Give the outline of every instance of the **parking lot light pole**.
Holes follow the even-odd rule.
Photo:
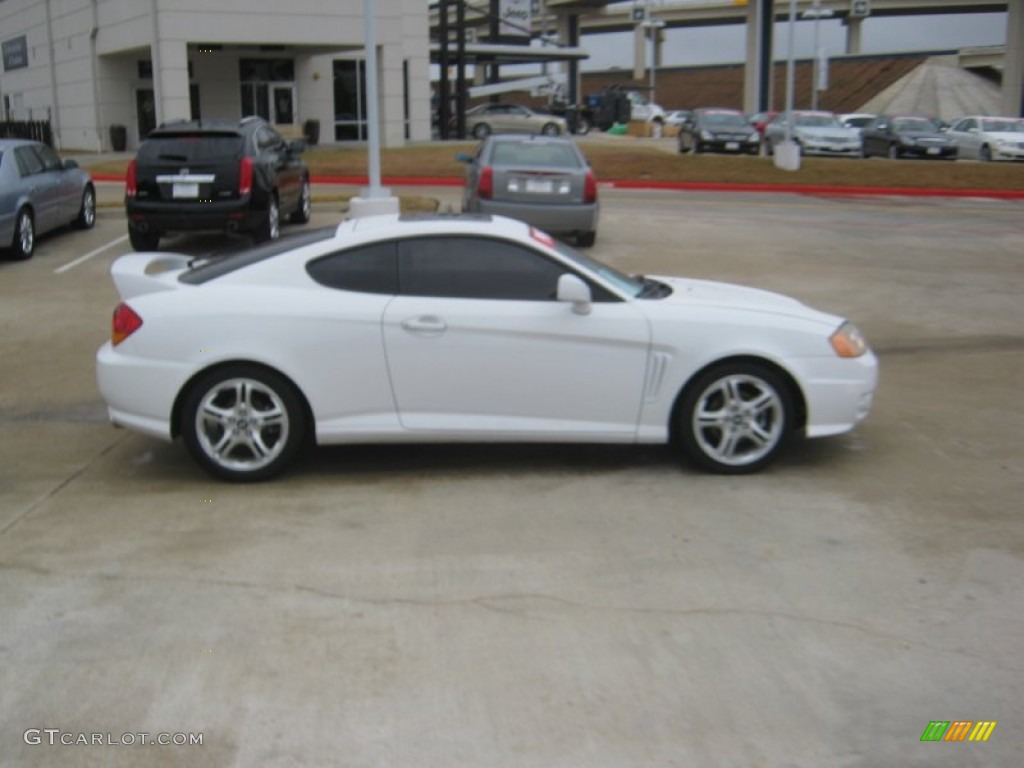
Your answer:
[[[818,110],[818,95],[820,87],[820,71],[822,55],[819,44],[819,22],[821,18],[831,18],[834,14],[831,9],[822,8],[819,0],[813,0],[812,8],[802,13],[801,18],[814,20],[813,44],[812,79],[812,101],[811,106],[812,110]]]
[[[649,104],[657,104],[655,96],[657,55],[657,47],[659,30],[666,25],[664,21],[648,16],[642,25],[647,30],[651,40],[651,56],[650,87]]]

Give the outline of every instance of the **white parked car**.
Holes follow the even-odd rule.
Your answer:
[[[967,116],[959,119],[950,126],[946,134],[956,142],[959,157],[984,161],[995,160],[1011,160],[1024,161],[1024,119],[1007,117]]]
[[[791,130],[792,139],[799,145],[801,154],[814,155],[849,156],[860,157],[862,144],[859,130],[843,126],[831,112],[813,111],[792,111],[793,124]],[[772,155],[775,146],[785,139],[787,120],[787,113],[781,112],[767,125],[764,136],[764,144],[768,155]]]
[[[98,384],[114,423],[164,440],[181,437],[195,460],[214,475],[231,480],[258,480],[279,472],[304,444],[451,441],[654,443],[674,441],[684,455],[704,469],[725,473],[754,472],[770,462],[793,434],[817,437],[846,433],[869,413],[876,383],[877,361],[854,325],[778,294],[726,284],[670,277],[627,276],[520,222],[480,214],[467,216],[378,216],[343,222],[338,228],[305,232],[208,261],[167,253],[137,253],[119,257],[111,271],[122,302],[114,311],[112,337],[97,353]]]

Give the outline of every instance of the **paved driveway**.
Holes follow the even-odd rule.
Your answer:
[[[123,218],[103,208],[95,230],[45,238],[32,262],[0,262],[0,759],[4,766],[421,766],[435,768],[689,766],[765,767],[1018,766],[1024,721],[1023,413],[1019,395],[1024,376],[1024,207],[1019,203],[960,200],[825,200],[781,195],[607,193],[595,254],[631,271],[690,274],[781,290],[858,321],[880,352],[882,378],[875,413],[854,435],[800,445],[765,475],[718,478],[681,468],[669,448],[489,446],[350,447],[325,449],[273,484],[237,486],[211,481],[182,450],[108,426],[93,379],[93,352],[104,339],[116,295],[106,272],[125,247]],[[998,721],[985,744],[920,742],[932,720]],[[338,221],[338,212],[318,206],[313,225]],[[178,241],[193,251],[219,242],[205,238]]]

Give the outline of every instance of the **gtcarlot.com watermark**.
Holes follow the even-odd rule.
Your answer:
[[[92,732],[92,733],[65,731],[55,728],[29,728],[24,731],[23,738],[26,745],[75,746],[129,746],[146,745],[169,746],[203,746],[203,733],[174,733],[126,732],[121,734]]]

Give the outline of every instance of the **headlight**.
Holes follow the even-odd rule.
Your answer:
[[[1003,148],[1013,146],[1014,142],[1002,139],[995,139],[995,143],[997,147]]]
[[[829,337],[830,344],[838,356],[845,358],[856,358],[866,353],[868,349],[867,343],[860,331],[853,323],[845,322]]]
[[[908,146],[915,146],[917,142],[913,137],[900,137],[900,142]]]
[[[706,141],[710,141],[714,140],[714,136],[711,132],[706,130],[702,130],[700,134],[702,139]]]
[[[759,142],[760,140],[760,134],[756,132],[753,132],[748,138],[748,142]]]

